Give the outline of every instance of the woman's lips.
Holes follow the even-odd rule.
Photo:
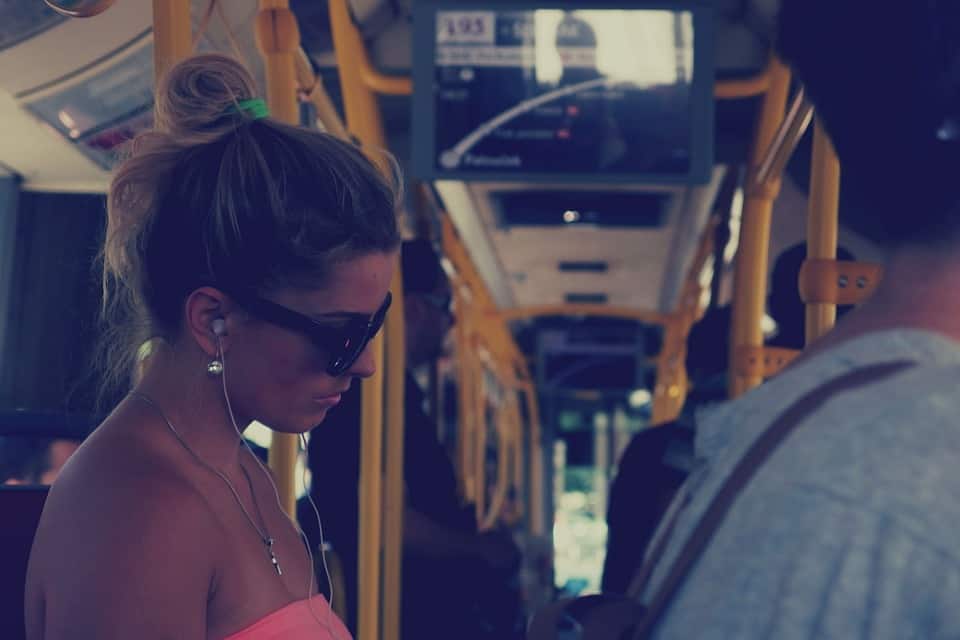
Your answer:
[[[320,397],[314,398],[314,403],[319,405],[328,407],[332,407],[338,404],[341,400],[341,394],[336,394],[331,396]]]

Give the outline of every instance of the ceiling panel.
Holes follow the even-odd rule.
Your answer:
[[[671,230],[647,231],[570,227],[553,229],[533,228],[514,228],[492,234],[501,261],[512,285],[517,306],[561,304],[569,293],[605,293],[611,305],[655,310],[658,302],[670,246]],[[610,264],[606,273],[569,273],[559,271],[559,261],[591,261],[604,260]]]
[[[697,247],[724,171],[718,167],[708,185],[689,187],[672,186],[572,184],[553,188],[567,192],[578,189],[586,193],[598,191],[665,194],[668,198],[661,227],[651,228],[623,227],[600,227],[587,224],[558,224],[554,226],[507,226],[491,195],[510,190],[542,189],[546,187],[517,183],[470,183],[467,188],[471,195],[468,211],[459,210],[459,218],[468,221],[472,231],[464,240],[473,252],[470,238],[481,238],[497,267],[484,274],[489,282],[500,279],[500,289],[508,289],[510,302],[501,306],[525,306],[564,303],[569,294],[605,294],[609,305],[656,311],[670,311]],[[561,261],[607,261],[609,270],[599,273],[563,273],[558,268]]]
[[[152,3],[148,0],[123,0],[95,18],[67,20],[0,53],[0,162],[23,176],[25,189],[56,191],[105,191],[117,146],[151,123],[153,49],[151,27]],[[198,49],[231,53],[241,58],[263,87],[262,62],[256,48],[252,25],[258,8],[256,0],[231,0],[211,17]],[[192,0],[191,16],[196,34],[209,4],[208,0]]]

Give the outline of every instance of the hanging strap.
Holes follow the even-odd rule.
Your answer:
[[[667,608],[692,566],[698,559],[723,521],[736,498],[780,444],[810,415],[836,394],[885,379],[913,366],[913,362],[900,361],[861,368],[841,376],[805,394],[785,411],[750,447],[721,487],[685,544],[659,589],[644,612],[633,636],[634,640],[642,640],[648,637]],[[638,576],[636,594],[642,594],[653,572],[656,562],[663,552],[678,515],[682,508],[682,504],[675,512],[663,535]]]

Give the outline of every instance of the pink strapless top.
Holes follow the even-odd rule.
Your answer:
[[[352,640],[352,636],[337,615],[333,613],[323,595],[318,594],[310,601],[304,600],[293,602],[270,614],[242,630],[229,636],[224,640]],[[313,613],[309,610],[312,604]]]

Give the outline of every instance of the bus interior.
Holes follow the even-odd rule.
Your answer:
[[[807,306],[807,337],[829,330],[837,307],[863,301],[879,280],[885,255],[877,246],[836,222],[841,198],[836,157],[801,88],[772,49],[779,0],[85,0],[14,0],[0,3],[0,450],[25,439],[82,441],[102,418],[92,357],[101,293],[94,272],[105,221],[104,194],[125,144],[153,123],[155,77],[190,52],[221,52],[237,57],[253,72],[275,117],[351,140],[380,162],[390,153],[404,174],[403,236],[427,239],[437,248],[450,281],[456,320],[444,357],[416,374],[425,387],[438,438],[453,462],[463,503],[474,511],[478,530],[507,530],[523,554],[515,579],[525,619],[555,598],[600,592],[605,554],[609,492],[621,455],[636,433],[687,418],[698,382],[688,370],[688,338],[699,321],[722,309],[733,309],[724,331],[706,340],[708,364],[724,371],[722,395],[737,396],[774,375],[802,348],[764,346],[780,329],[766,301],[776,257],[805,242],[808,259],[794,279]],[[395,318],[390,319],[377,355],[385,366],[363,401],[382,407],[363,421],[362,474],[357,638],[399,638],[402,463],[396,456],[402,424]],[[7,482],[0,492],[4,565],[2,637],[22,638],[22,577],[44,490]],[[291,442],[257,425],[244,435],[267,450],[288,510],[306,489],[298,481],[306,459]],[[837,262],[838,245],[856,259]]]

